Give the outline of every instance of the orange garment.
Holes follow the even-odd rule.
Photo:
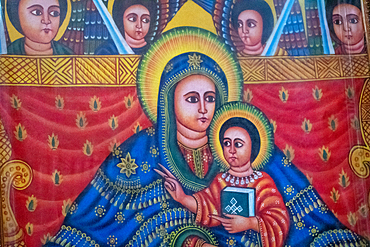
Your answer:
[[[286,208],[284,204],[283,199],[271,177],[266,173],[262,171],[262,176],[251,183],[242,185],[238,185],[235,187],[246,188],[256,188],[256,215],[259,225],[259,231],[262,243],[264,247],[283,246],[285,238],[286,238],[289,230],[289,216]],[[210,214],[221,215],[221,205],[220,198],[222,189],[228,186],[233,186],[231,181],[227,182],[226,178],[222,178],[222,173],[217,175],[208,188],[207,188],[192,195],[197,200],[197,212],[196,221],[203,225],[211,227],[220,225],[220,222],[209,217]]]

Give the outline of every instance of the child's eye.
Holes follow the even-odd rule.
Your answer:
[[[223,144],[224,147],[229,147],[231,145],[230,141],[224,141]]]
[[[358,19],[354,18],[353,18],[349,20],[349,23],[353,24],[357,24],[359,22]]]
[[[240,148],[244,145],[240,142],[236,142],[235,145],[236,148]]]
[[[42,11],[37,9],[34,10],[30,12],[32,13],[32,14],[36,16],[38,16],[42,15]]]

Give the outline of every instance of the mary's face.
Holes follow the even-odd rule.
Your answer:
[[[124,13],[123,20],[125,35],[129,35],[132,39],[137,40],[143,40],[148,33],[150,25],[150,14],[148,9],[142,5],[136,4],[138,5],[133,5],[126,9]]]
[[[358,43],[364,39],[364,30],[362,16],[360,9],[353,5],[347,4],[340,4],[335,7],[333,11],[332,19],[333,21],[334,31],[336,35],[343,44],[354,45]]]
[[[257,11],[253,10],[246,10],[242,12],[241,12],[238,17],[238,33],[243,42],[246,46],[254,46],[260,43],[261,43],[262,36],[263,32],[263,21],[261,16]]]
[[[21,0],[19,4],[18,10],[20,23],[24,36],[34,42],[39,43],[48,44],[54,39],[57,34],[59,28],[60,20],[60,9],[58,0]]]
[[[207,77],[202,75],[191,75],[181,80],[178,84],[175,90],[174,105],[176,120],[185,127],[193,131],[200,132],[206,131],[214,115],[216,94],[214,83]]]
[[[251,153],[251,149],[252,145],[250,136],[248,132],[244,128],[238,127],[231,127],[225,131],[222,144],[223,148],[223,153],[226,160],[229,163],[230,167],[241,167],[245,165],[250,161]]]

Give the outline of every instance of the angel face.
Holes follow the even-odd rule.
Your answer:
[[[196,132],[202,132],[206,131],[213,117],[215,109],[216,93],[214,84],[208,77],[201,75],[190,75],[179,82],[175,90],[174,103],[175,114],[177,122],[186,128]]]
[[[231,127],[225,131],[222,143],[223,149],[223,153],[226,160],[229,164],[231,168],[241,168],[241,167],[249,169],[250,167],[250,163],[252,144],[250,136],[248,132],[243,128],[235,126],[236,127]],[[242,167],[246,165],[247,167]],[[242,169],[245,170],[247,169]]]
[[[361,10],[355,6],[350,4],[340,4],[335,7],[333,11],[332,18],[333,21],[334,31],[339,40],[344,44],[350,45],[354,45],[358,43],[364,39],[364,30],[362,17]]]
[[[34,42],[38,43],[47,44],[51,42],[55,37],[59,29],[60,19],[60,9],[58,0],[22,0],[19,2],[19,6],[18,10],[20,23],[24,36]]]
[[[124,13],[123,20],[124,29],[126,38],[128,36],[132,39],[137,41],[144,40],[145,37],[148,33],[150,25],[150,13],[148,9],[142,5],[138,4],[137,5],[133,5],[126,9]]]
[[[238,17],[238,32],[239,36],[242,40],[246,47],[247,46],[255,46],[261,43],[263,31],[263,20],[261,16],[257,11],[253,10],[246,10],[242,12],[241,12]]]

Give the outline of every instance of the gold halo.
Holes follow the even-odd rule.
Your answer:
[[[237,101],[241,100],[241,95],[243,83],[242,73],[239,64],[231,52],[225,44],[219,41],[218,37],[214,34],[203,29],[190,27],[173,29],[163,34],[161,38],[153,44],[143,58],[138,69],[137,89],[140,101],[146,114],[154,124],[157,120],[157,107],[159,90],[162,73],[170,60],[180,54],[192,52],[200,53],[206,55],[215,61],[224,73],[227,79],[228,91],[228,101]]]
[[[5,11],[5,19],[6,25],[10,40],[12,42],[20,38],[24,37],[24,35],[19,32],[10,21],[7,11],[7,1],[9,0],[5,0],[4,13]],[[58,32],[54,39],[56,41],[58,41],[63,35],[68,26],[72,11],[71,0],[67,0],[67,12],[65,18],[63,22],[60,26],[58,30]]]
[[[251,165],[254,170],[261,169],[270,159],[274,150],[274,141],[273,130],[271,124],[265,115],[259,109],[252,105],[240,102],[231,102],[225,104],[217,110],[210,125],[209,140],[210,145],[213,155],[218,163],[225,168],[229,168],[229,164],[224,158],[222,146],[219,140],[221,128],[226,121],[232,118],[243,118],[249,120],[256,128],[260,137],[260,148],[259,153]]]

